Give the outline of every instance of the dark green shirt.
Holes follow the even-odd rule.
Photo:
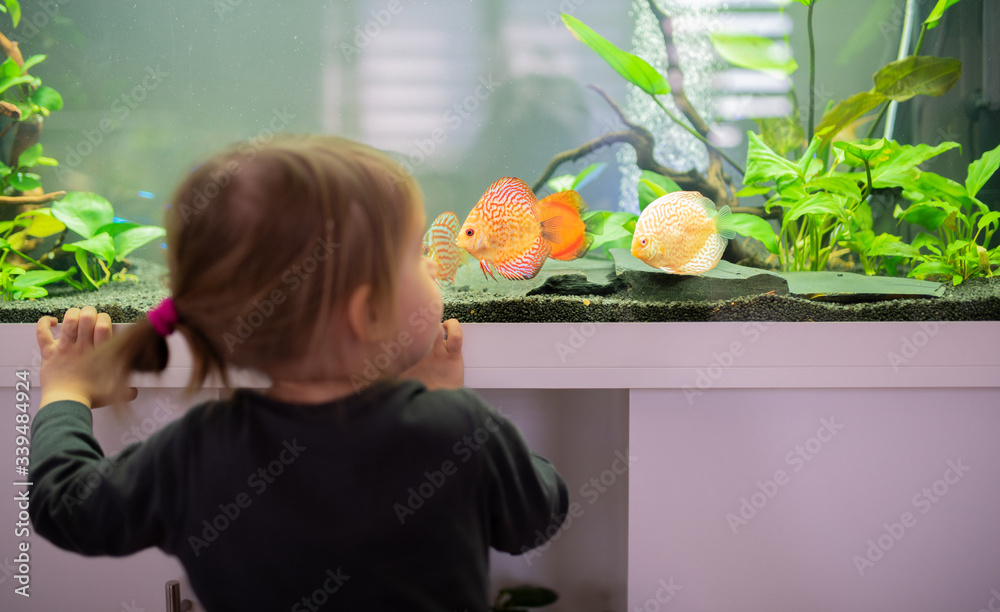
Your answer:
[[[84,405],[70,401],[54,402],[40,411],[34,420],[31,446],[32,520],[37,531],[58,546],[87,555],[126,555],[153,545],[180,559],[199,599],[208,610],[418,610],[437,611],[488,610],[488,547],[516,554],[543,543],[565,517],[569,498],[564,481],[549,462],[530,451],[518,429],[470,390],[432,391],[413,381],[372,387],[357,395],[323,405],[293,406],[241,389],[229,401],[201,403],[145,441],[125,448],[116,456],[106,458],[92,433],[92,416]]]

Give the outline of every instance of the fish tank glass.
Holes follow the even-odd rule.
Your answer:
[[[999,309],[1000,172],[1000,6],[989,0],[741,0],[486,0],[362,0],[284,3],[249,0],[161,3],[0,0],[3,65],[0,110],[2,295],[5,320],[30,322],[83,302],[100,306],[125,323],[142,314],[165,295],[162,214],[174,186],[207,155],[240,140],[259,145],[284,132],[338,134],[390,152],[421,184],[429,219],[425,253],[439,261],[446,314],[467,322],[998,319]]]

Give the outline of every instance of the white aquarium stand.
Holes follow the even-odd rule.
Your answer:
[[[902,322],[894,323],[748,323],[464,324],[466,380],[519,425],[531,445],[557,465],[570,487],[572,517],[549,545],[521,557],[493,555],[494,587],[530,583],[553,588],[562,598],[548,610],[809,611],[922,611],[998,609],[1000,595],[1000,322]],[[0,568],[0,610],[104,610],[161,609],[165,581],[181,579],[182,597],[192,597],[178,563],[154,550],[124,559],[86,559],[57,550],[31,534],[31,600],[14,595],[15,578]],[[192,403],[180,399],[191,365],[181,340],[172,337],[172,363],[162,378],[139,377],[140,396],[130,409],[96,411],[95,430],[107,453],[149,434]],[[0,325],[0,379],[8,406],[0,452],[14,473],[14,385],[17,371],[31,371],[32,401],[37,403],[37,356],[32,325]],[[16,557],[16,503],[0,503],[0,560]],[[106,593],[101,601],[79,601],[80,593]]]

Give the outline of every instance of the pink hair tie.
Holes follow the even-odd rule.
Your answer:
[[[174,331],[174,327],[178,320],[176,309],[172,298],[167,297],[155,308],[148,312],[147,316],[157,333],[161,336],[167,336]]]

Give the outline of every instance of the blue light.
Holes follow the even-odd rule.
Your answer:
[[[140,191],[142,190],[138,191],[138,196],[142,198],[151,199],[155,198],[154,197],[154,193],[147,191]]]

